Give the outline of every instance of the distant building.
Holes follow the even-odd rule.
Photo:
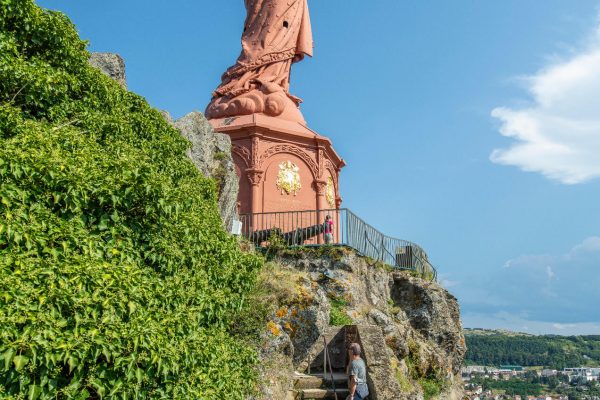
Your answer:
[[[541,371],[541,376],[544,377],[548,377],[555,376],[559,373],[558,372],[557,370],[545,369]]]
[[[565,368],[564,372],[569,378],[569,382],[576,381],[584,382],[585,383],[600,380],[600,368],[592,368],[580,367],[578,368]]]
[[[487,369],[487,367],[474,365],[475,366],[466,366],[461,369],[461,373],[470,375],[473,374],[482,374],[486,373]]]
[[[520,372],[524,371],[524,368],[522,366],[514,365],[501,365],[500,368],[501,371],[509,371]]]

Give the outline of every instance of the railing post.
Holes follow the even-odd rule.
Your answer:
[[[325,374],[327,373],[327,345],[325,337],[323,337],[324,341],[324,348],[323,352],[324,356],[323,367],[323,375],[325,378]]]

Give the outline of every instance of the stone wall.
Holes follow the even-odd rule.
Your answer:
[[[393,367],[382,330],[378,325],[362,325],[357,328],[358,336],[358,340],[362,347],[363,357],[367,365],[368,383],[371,400],[381,400],[399,398],[398,395],[403,391],[396,379]]]

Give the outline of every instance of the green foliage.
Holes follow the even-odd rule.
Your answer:
[[[408,356],[404,359],[407,367],[409,376],[414,380],[418,380],[426,376],[427,372],[419,369],[419,362],[418,358],[421,351],[419,344],[415,341],[409,338],[408,343],[409,352]]]
[[[546,394],[551,394],[557,397],[562,396],[568,397],[571,400],[583,400],[595,398],[600,396],[600,384],[597,382],[592,382],[582,383],[575,380],[569,383],[569,379],[563,375],[548,377],[539,377],[534,373],[526,373],[521,376],[513,377],[507,381],[497,381],[490,378],[486,378],[479,376],[473,377],[470,382],[472,385],[480,385],[486,390],[491,390],[504,393],[508,395],[519,395],[523,397],[530,396],[538,396]]]
[[[272,263],[265,263],[258,276],[257,283],[247,295],[247,300],[241,310],[235,312],[235,322],[230,331],[253,347],[256,348],[264,344],[264,337],[262,337],[270,317],[274,314],[280,303],[283,299],[287,300],[292,299],[295,295],[295,277],[290,273],[286,273],[279,265]]]
[[[573,336],[569,337],[553,336],[536,336],[520,334],[512,334],[495,331],[472,331],[466,330],[465,335],[468,350],[466,356],[466,363],[481,365],[497,365],[544,366],[555,369],[561,369],[568,367],[587,365],[600,365],[600,336]]]
[[[344,326],[353,324],[352,318],[348,315],[346,311],[347,303],[340,299],[330,299],[330,303],[331,307],[329,324],[332,326]]]
[[[272,229],[270,237],[269,236],[268,246],[260,248],[258,249],[264,254],[266,261],[273,261],[280,253],[287,250],[287,245],[280,234],[279,230],[276,228]]]
[[[511,379],[506,381],[502,380],[495,380],[487,378],[474,378],[470,383],[477,385],[481,385],[485,390],[492,390],[496,391],[501,390],[506,394],[511,396],[518,395],[525,397],[530,396],[538,396],[542,394],[544,388],[538,383],[532,382],[531,380],[521,379]]]
[[[267,247],[259,250],[264,252],[267,259],[272,260],[278,257],[286,258],[284,257],[301,258],[307,257],[318,258],[328,258],[335,261],[340,261],[345,256],[354,252],[355,251],[347,247],[331,245],[309,246],[289,246],[279,235],[272,235],[270,239]]]
[[[240,251],[237,242],[221,229],[214,182],[203,177],[184,155],[189,145],[143,98],[129,92],[87,64],[87,47],[65,15],[40,9],[32,0],[0,0],[0,211],[0,396],[26,396],[31,399],[144,398],[214,399],[241,398],[253,389],[255,352],[234,334],[238,314],[246,305],[245,299],[254,284],[261,261]]]
[[[445,390],[448,385],[448,383],[444,376],[444,372],[440,368],[430,364],[425,365],[419,362],[419,358],[421,351],[419,344],[413,340],[409,339],[408,342],[409,354],[404,360],[406,364],[410,378],[417,382],[423,391],[424,399],[428,400],[438,396]]]
[[[214,159],[220,161],[224,161],[230,159],[230,155],[227,154],[227,153],[220,151],[219,151],[214,154]]]
[[[390,362],[394,375],[402,393],[408,393],[413,391],[413,386],[411,382],[404,372],[400,366],[397,358],[393,357]]]
[[[443,382],[438,381],[437,379],[427,378],[423,378],[418,380],[419,384],[423,390],[424,399],[427,400],[431,399],[441,394],[444,388]]]
[[[553,391],[560,395],[567,396],[569,400],[587,400],[596,398],[600,398],[600,383],[596,382],[590,382],[583,384],[578,384],[567,386],[560,386]]]

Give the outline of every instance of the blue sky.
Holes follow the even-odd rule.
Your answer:
[[[348,165],[342,175],[343,204],[388,234],[423,244],[441,273],[445,285],[459,298],[466,327],[504,328],[535,333],[600,333],[600,0],[509,0],[497,1],[467,0],[418,2],[405,0],[350,1],[346,0],[309,0],[315,40],[315,57],[294,66],[291,92],[304,99],[302,110],[310,127],[331,138]],[[143,0],[105,1],[39,0],[40,5],[65,12],[73,20],[93,51],[117,52],[126,59],[129,88],[147,98],[150,103],[179,117],[193,110],[203,110],[223,71],[238,58],[244,11],[242,1]]]

